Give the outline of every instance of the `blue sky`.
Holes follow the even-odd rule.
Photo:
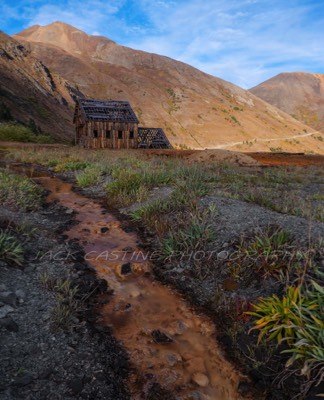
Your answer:
[[[90,34],[103,35],[123,45],[138,49],[168,56],[188,63],[206,72],[239,85],[244,88],[249,88],[281,72],[301,71],[319,73],[324,73],[324,0],[159,0],[47,0],[0,0],[0,29],[9,34],[16,33],[34,24],[45,25],[55,21],[66,22]]]

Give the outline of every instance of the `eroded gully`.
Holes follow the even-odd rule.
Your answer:
[[[143,385],[157,382],[164,388],[172,392],[177,399],[234,400],[242,399],[237,389],[243,377],[225,358],[215,339],[215,329],[213,323],[206,317],[198,314],[186,304],[179,294],[156,281],[150,273],[151,267],[142,250],[138,248],[139,239],[134,232],[127,232],[122,229],[120,221],[95,201],[72,191],[72,185],[54,177],[38,177],[34,180],[49,191],[48,201],[58,200],[62,205],[76,212],[77,223],[66,232],[70,239],[77,239],[85,251],[87,262],[95,268],[99,277],[107,280],[113,293],[108,304],[99,306],[103,324],[111,326],[114,336],[121,341],[128,352],[132,369],[138,373],[131,374],[129,385],[132,399],[136,400],[142,398]],[[136,384],[139,375],[143,378],[141,385]]]

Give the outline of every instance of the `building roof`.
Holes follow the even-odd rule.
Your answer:
[[[172,146],[165,134],[162,128],[151,128],[139,127],[138,130],[138,138],[139,144],[138,144],[140,148],[153,148],[168,149],[172,148]]]
[[[96,100],[84,99],[78,99],[77,102],[85,121],[107,121],[111,122],[132,123],[137,123],[139,122],[129,102],[127,101]]]

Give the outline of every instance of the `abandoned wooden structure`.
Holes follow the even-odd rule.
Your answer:
[[[138,140],[139,142],[138,147],[143,148],[150,148],[167,149],[172,148],[171,144],[166,136],[164,132],[161,128],[149,128],[139,127],[138,130]]]
[[[114,149],[127,148],[138,148],[138,120],[128,101],[108,101],[84,99],[78,99],[76,104],[73,122],[76,124],[76,144],[86,148],[110,148]]]
[[[76,132],[75,141],[77,145],[87,148],[110,148],[115,149],[128,148],[173,148],[161,128],[138,128],[139,122],[129,102],[125,101],[116,101],[84,99],[77,99],[73,121],[76,126]]]

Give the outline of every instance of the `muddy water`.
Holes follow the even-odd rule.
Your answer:
[[[103,305],[102,312],[103,323],[111,326],[115,337],[121,341],[127,350],[135,373],[130,380],[131,399],[142,399],[142,390],[157,381],[163,387],[173,392],[177,399],[237,400],[241,398],[236,389],[242,377],[225,359],[215,340],[214,326],[206,317],[196,314],[177,293],[155,281],[150,273],[150,262],[138,247],[138,237],[132,232],[125,232],[116,218],[107,212],[96,202],[72,191],[71,185],[56,178],[46,177],[39,177],[34,180],[50,191],[49,200],[57,200],[63,205],[77,212],[77,224],[66,233],[72,239],[78,239],[85,250],[88,263],[95,267],[99,276],[107,280],[114,292],[108,304]],[[139,375],[143,380],[138,384]]]

